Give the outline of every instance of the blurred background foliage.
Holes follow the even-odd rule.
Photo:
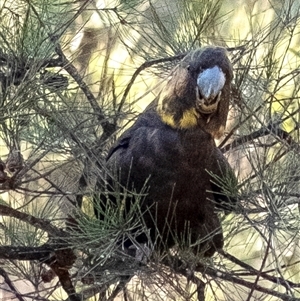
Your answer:
[[[75,238],[72,244],[80,249],[77,254],[80,259],[72,276],[77,290],[89,289],[89,283],[82,281],[95,258],[103,265],[113,254],[114,233],[92,217],[88,196],[94,192],[96,178],[107,150],[118,133],[124,130],[159,92],[169,72],[187,51],[209,44],[227,47],[234,69],[233,97],[225,136],[217,142],[233,166],[240,180],[239,201],[239,212],[222,217],[226,237],[224,250],[235,256],[236,260],[218,254],[206,264],[217,272],[216,276],[202,274],[202,279],[206,281],[206,300],[296,300],[300,298],[299,207],[299,179],[300,171],[299,148],[299,66],[300,0],[260,0],[196,0],[192,1],[178,0],[107,0],[0,0],[0,119],[1,157],[0,168],[1,204],[52,222],[55,226],[64,227],[66,218],[80,193],[86,195],[82,209],[87,214],[80,222],[86,234]],[[195,286],[169,270],[153,265],[150,273],[140,273],[127,284],[128,295],[117,292],[114,300],[197,300]],[[55,277],[45,280],[45,266],[39,263],[1,260],[1,267],[11,276],[18,291],[24,295],[22,300],[60,300],[68,298]],[[40,246],[47,242],[49,234],[21,219],[2,216],[0,224],[0,246]],[[108,282],[106,295],[116,293],[114,284],[122,282],[119,271],[109,271],[115,281]],[[1,292],[6,299],[15,294],[1,272]],[[79,179],[83,171],[89,180],[84,187],[80,186]],[[243,280],[256,285],[247,286]],[[226,279],[226,273],[235,277]],[[107,242],[99,246],[98,241]]]

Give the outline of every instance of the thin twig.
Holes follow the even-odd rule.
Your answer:
[[[107,117],[102,110],[93,94],[86,83],[84,81],[82,77],[79,73],[76,68],[67,58],[63,52],[59,44],[57,44],[55,49],[60,58],[62,62],[63,67],[75,81],[86,97],[92,108],[97,117],[97,118],[103,129],[103,133],[101,137],[101,141],[106,140],[116,129],[116,125],[109,122]],[[69,134],[72,135],[72,139],[77,138],[71,133]]]
[[[132,86],[134,83],[138,75],[144,70],[154,65],[166,62],[170,62],[182,59],[187,53],[182,53],[177,55],[165,58],[162,58],[150,60],[145,62],[139,67],[136,70],[132,76],[124,92],[121,100],[119,106],[118,111],[120,111],[121,110],[130,91]]]
[[[281,129],[278,127],[279,123],[272,123],[267,126],[260,129],[247,135],[245,135],[236,139],[232,142],[220,148],[220,150],[224,153],[237,147],[248,143],[256,139],[267,135],[272,134],[282,139],[289,145],[294,149],[298,151],[300,150],[300,146],[299,143],[295,142],[291,136],[286,131]]]
[[[13,283],[10,279],[8,275],[4,269],[0,268],[0,274],[4,279],[5,283],[8,285],[11,290],[11,291],[16,297],[19,301],[25,301],[25,300],[22,296],[17,290],[13,284]]]
[[[289,281],[289,280],[269,275],[268,273],[272,271],[261,271],[260,274],[261,277],[277,285],[279,284],[283,286],[287,289],[290,287],[294,287],[295,288],[300,287],[300,284]],[[252,275],[256,275],[260,272],[259,271],[246,263],[240,260],[234,256],[222,250],[219,250],[218,253],[232,262],[242,267],[248,272]]]
[[[0,205],[0,215],[4,216],[8,216],[16,218],[30,224],[31,225],[35,227],[43,230],[50,234],[51,236],[56,237],[63,237],[67,235],[68,234],[61,229],[60,229],[52,225],[49,221],[35,217],[29,214],[22,212],[19,211],[8,206],[1,204]]]
[[[105,115],[97,102],[97,101],[93,94],[86,83],[84,81],[82,77],[79,73],[76,68],[67,58],[63,52],[60,46],[57,43],[56,48],[56,52],[59,56],[64,67],[64,68],[74,80],[75,80],[79,87],[83,92],[90,104],[93,110],[97,116],[99,121],[101,121],[105,120]]]
[[[118,284],[107,300],[108,301],[113,301],[121,291],[125,288],[127,283],[131,280],[132,276],[122,276]]]
[[[262,261],[261,264],[259,271],[257,271],[256,276],[253,287],[251,288],[246,300],[246,301],[250,301],[253,294],[260,278],[267,261],[269,253],[271,242],[271,234],[270,232],[269,238],[267,242],[267,247]]]
[[[217,279],[217,278],[236,284],[243,286],[250,289],[254,288],[256,291],[264,293],[264,294],[280,298],[281,300],[288,301],[293,301],[298,300],[293,297],[283,293],[281,293],[272,289],[267,288],[267,287],[252,283],[252,282],[243,279],[235,276],[230,273],[225,272],[208,266],[198,265],[195,270],[208,276],[212,277],[213,279]]]

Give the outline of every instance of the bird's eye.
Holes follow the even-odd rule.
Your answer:
[[[202,69],[201,67],[199,72],[198,69],[198,68],[192,64],[190,64],[186,66],[186,70],[191,73],[195,73],[195,72],[199,73],[203,70]]]

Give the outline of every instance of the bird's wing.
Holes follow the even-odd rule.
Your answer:
[[[151,103],[150,103],[143,113],[139,115],[139,116],[133,125],[128,129],[118,138],[116,142],[109,151],[107,156],[106,161],[109,161],[113,155],[117,152],[121,152],[128,148],[133,138],[134,140],[137,136],[144,135],[140,133],[145,133],[150,130],[150,132],[153,128],[160,127],[162,123],[159,119],[159,117],[155,109],[155,105],[156,99]]]
[[[111,157],[112,157],[115,152],[121,149],[125,149],[128,148],[130,141],[130,135],[128,132],[126,135],[122,135],[117,141],[111,148],[108,153],[106,160],[107,161],[109,161]]]

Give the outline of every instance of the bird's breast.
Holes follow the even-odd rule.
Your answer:
[[[164,130],[153,129],[138,138],[133,145],[134,149],[130,150],[130,147],[127,151],[133,154],[132,169],[135,172],[132,175],[134,182],[140,185],[146,181],[150,187],[150,191],[158,197],[182,196],[195,198],[195,196],[200,190],[207,189],[209,185],[208,175],[206,169],[208,167],[214,143],[210,135],[204,132],[197,133],[196,131],[191,132],[187,131],[183,132],[168,129]]]

